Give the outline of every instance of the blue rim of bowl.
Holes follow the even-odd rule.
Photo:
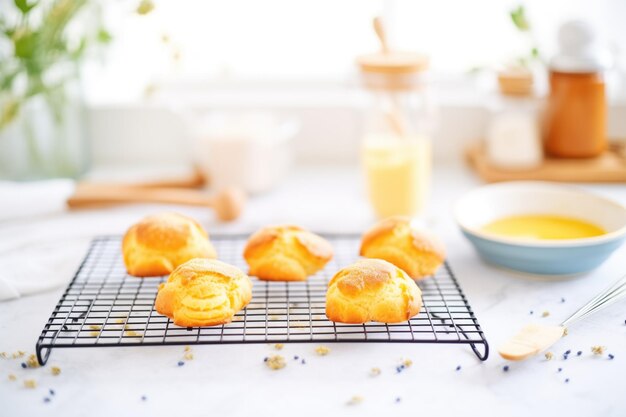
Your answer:
[[[583,190],[574,186],[566,185],[545,181],[512,181],[485,185],[469,191],[457,200],[454,205],[453,213],[455,221],[462,231],[487,240],[512,246],[518,246],[538,248],[561,247],[574,247],[601,244],[622,237],[626,234],[626,223],[617,230],[595,237],[572,239],[554,239],[532,240],[509,238],[486,232],[476,228],[466,226],[460,220],[460,207],[463,199],[467,198],[468,195],[488,188],[504,188],[514,186],[533,186],[567,191],[579,194],[585,198],[594,198],[600,200],[605,204],[609,204],[626,212],[626,207],[616,201],[606,197]]]

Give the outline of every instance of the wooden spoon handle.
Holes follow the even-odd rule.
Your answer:
[[[101,187],[103,186],[116,187],[152,188],[187,188],[196,189],[207,185],[208,182],[206,177],[201,173],[199,169],[195,169],[193,173],[189,175],[173,178],[175,177],[155,180],[135,182],[126,183],[124,182],[111,182],[89,181],[81,181],[76,186],[82,190],[86,190],[92,187]]]
[[[88,187],[77,187],[75,192],[67,201],[67,206],[73,209],[77,208],[130,203],[156,203],[173,204],[197,206],[213,206],[213,199],[203,192],[192,190],[172,188],[148,188],[100,185],[91,185]]]

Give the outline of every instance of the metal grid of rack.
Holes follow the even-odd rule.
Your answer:
[[[40,364],[45,364],[52,350],[57,348],[213,344],[318,342],[360,342],[445,343],[468,344],[481,360],[486,360],[489,352],[488,344],[477,320],[447,262],[435,275],[417,283],[422,291],[424,306],[418,315],[406,322],[394,324],[370,323],[355,325],[330,322],[325,315],[325,297],[327,282],[338,269],[355,261],[357,257],[359,237],[355,235],[324,235],[334,247],[335,257],[322,271],[303,282],[270,282],[253,279],[253,296],[249,305],[236,315],[232,323],[220,326],[187,328],[174,325],[171,320],[157,313],[153,307],[159,284],[168,277],[138,278],[126,274],[121,254],[121,237],[107,236],[94,239],[83,262],[52,313],[37,342],[36,351]],[[241,255],[247,236],[226,236],[212,236],[212,240],[221,260],[247,270]]]

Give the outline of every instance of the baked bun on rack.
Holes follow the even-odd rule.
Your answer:
[[[360,255],[369,258],[383,259],[402,269],[413,279],[422,279],[435,273],[445,259],[445,249],[443,243],[436,237],[426,232],[417,229],[411,226],[411,218],[398,216],[385,219],[375,225],[362,236]]]
[[[209,240],[206,231],[195,220],[176,213],[162,213],[146,217],[134,225],[126,232],[122,244],[123,257],[128,273],[134,276],[142,277],[167,275],[180,265],[193,258],[216,258],[216,252]]]
[[[421,291],[415,282],[401,269],[384,260],[374,259],[363,259],[338,271],[329,283],[326,298],[326,314],[330,321],[357,324],[373,321],[387,323],[403,322],[418,314],[422,305]]]
[[[317,235],[297,226],[285,225],[264,227],[252,235],[245,246],[243,255],[250,268],[249,273],[262,280],[281,281],[302,281],[323,268],[333,255],[333,249],[329,242]]]
[[[235,314],[248,304],[252,296],[252,283],[248,276],[241,270],[233,266],[214,259],[202,259],[198,258],[189,261],[181,265],[172,272],[166,282],[161,284],[155,302],[155,308],[159,313],[173,319],[175,325],[187,327],[220,325],[231,322]]]

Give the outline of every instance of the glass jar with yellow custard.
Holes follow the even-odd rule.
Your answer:
[[[370,92],[371,100],[370,109],[366,111],[361,151],[361,158],[365,173],[367,193],[374,212],[380,218],[396,215],[402,215],[415,217],[423,214],[429,198],[432,166],[432,146],[431,142],[435,121],[433,104],[429,99],[428,84],[426,79],[427,59],[419,54],[384,51],[379,53],[360,56],[357,61],[360,68],[364,87]]]

